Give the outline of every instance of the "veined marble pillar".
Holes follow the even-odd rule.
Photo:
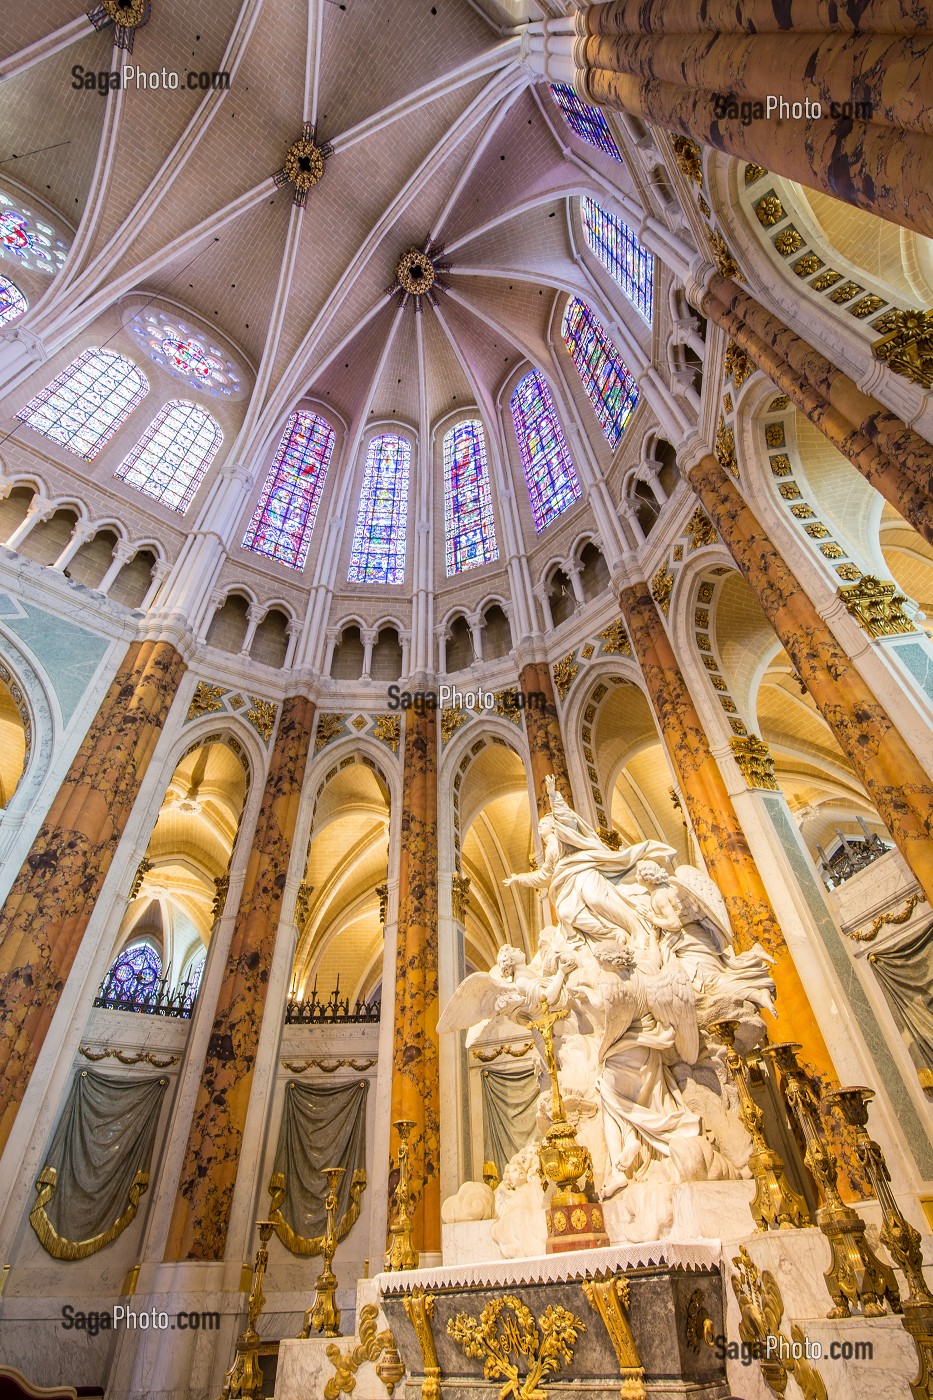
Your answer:
[[[434,709],[421,714],[409,709],[405,717],[394,1028],[393,1069],[391,1108],[392,1123],[404,1119],[415,1122],[409,1141],[410,1180],[414,1199],[413,1244],[418,1253],[437,1254],[440,1250],[440,1101],[438,1020],[439,998],[437,779],[437,718]],[[393,1164],[400,1144],[393,1130],[390,1150]]]
[[[549,805],[544,786],[544,778],[552,773],[556,776],[558,789],[571,806],[573,799],[563,741],[560,728],[551,676],[546,662],[529,662],[521,670],[519,676],[520,688],[526,702],[524,716],[530,756],[532,778],[539,817],[548,813]]]
[[[268,982],[308,754],[315,707],[312,701],[298,695],[284,700],[228,954],[227,963],[205,1059],[165,1253],[165,1260],[217,1260],[223,1257],[262,1022]],[[269,1015],[283,1015],[283,1007],[270,1007]]]
[[[121,664],[0,912],[0,1147],[5,1143],[123,831],[185,669],[183,659],[169,642],[134,642]]]
[[[692,0],[611,0],[588,8],[587,17],[589,33],[618,34],[718,32],[724,33],[845,32],[905,34],[930,31],[933,26],[933,10],[926,4],[914,4],[912,0],[843,0],[781,0],[705,0],[701,7]]]
[[[850,377],[758,303],[736,283],[717,274],[712,277],[702,299],[704,313],[716,322],[857,469],[928,541],[933,542],[933,499],[930,494],[930,482],[933,477],[933,446],[856,385]]]
[[[740,570],[744,574],[813,699],[854,768],[875,807],[929,899],[933,900],[933,782],[814,606],[734,484],[715,457],[707,453],[688,473],[688,478]]]
[[[771,971],[777,988],[781,1038],[801,1041],[807,1060],[824,1079],[834,1079],[834,1069],[823,1036],[759,874],[730,797],[659,614],[645,583],[622,590],[620,605],[648,691],[708,871],[723,896],[734,929],[736,946],[741,952],[758,941],[775,959]]]

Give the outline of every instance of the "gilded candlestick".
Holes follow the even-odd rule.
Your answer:
[[[312,1331],[322,1332],[324,1336],[331,1338],[340,1336],[340,1312],[336,1304],[336,1292],[337,1280],[331,1267],[337,1244],[336,1225],[336,1215],[340,1182],[345,1173],[345,1167],[322,1169],[327,1185],[325,1199],[326,1223],[321,1252],[324,1266],[315,1284],[315,1300],[311,1308],[306,1312],[300,1338],[308,1338]]]
[[[417,1257],[413,1244],[412,1206],[408,1164],[409,1154],[408,1139],[416,1125],[413,1120],[398,1120],[394,1125],[400,1140],[397,1162],[399,1176],[393,1198],[393,1206],[389,1227],[389,1237],[384,1266],[387,1272],[417,1268]]]
[[[262,1287],[264,1274],[268,1263],[268,1242],[275,1226],[272,1221],[265,1220],[257,1222],[260,1238],[260,1246],[256,1255],[248,1300],[247,1325],[237,1339],[234,1362],[226,1374],[220,1400],[262,1400],[263,1378],[259,1363],[260,1338],[256,1325],[265,1303]]]

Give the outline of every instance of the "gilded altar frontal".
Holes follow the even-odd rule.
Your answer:
[[[185,7],[162,0],[7,5],[0,31],[0,1396],[10,1400],[734,1400],[933,1400],[933,157],[931,0],[707,0],[252,0]]]

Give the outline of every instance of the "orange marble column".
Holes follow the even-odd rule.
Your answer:
[[[685,33],[706,32],[733,33],[815,33],[908,34],[933,32],[933,6],[908,0],[698,0],[613,0],[609,3],[590,6],[586,12],[589,33],[595,34]]]
[[[801,408],[832,442],[928,539],[933,538],[933,504],[929,493],[933,474],[933,446],[870,395],[866,394],[836,365],[788,327],[735,282],[714,273],[703,301],[703,311],[734,339],[769,376],[796,401],[819,405],[817,413]]]
[[[834,636],[726,472],[713,455],[706,455],[688,472],[688,478],[742,573],[747,579],[797,671],[864,786],[872,802],[929,899],[933,900],[933,783],[912,750]]]
[[[544,786],[545,777],[553,773],[557,779],[558,790],[568,803],[573,804],[569,775],[550,671],[546,662],[530,662],[521,669],[518,684],[525,699],[524,717],[530,757],[532,778],[539,818],[548,813],[549,805]]]
[[[440,1101],[438,1021],[439,993],[437,786],[437,715],[433,709],[421,714],[409,709],[405,719],[393,1058],[392,1122],[405,1118],[416,1123],[409,1140],[410,1179],[415,1206],[413,1218],[413,1244],[417,1253],[440,1251]],[[390,1152],[395,1163],[399,1142],[393,1129]]]
[[[824,117],[795,120],[758,120],[744,126],[740,117],[716,116],[716,92],[604,68],[585,68],[585,96],[599,106],[626,111],[644,123],[656,125],[806,185],[927,236],[933,236],[933,136],[854,120]]]
[[[315,708],[312,700],[291,696],[283,704],[227,958],[227,962],[201,1076],[165,1254],[165,1260],[220,1260],[224,1252],[271,966],[308,755]],[[283,1015],[283,1007],[270,1007],[269,1015]]]
[[[689,816],[709,874],[721,892],[733,926],[736,948],[741,951],[758,942],[776,959],[771,971],[777,987],[778,1033],[781,1040],[799,1040],[804,1046],[807,1061],[826,1083],[835,1076],[830,1055],[757,868],[725,784],[659,614],[644,582],[622,590],[620,605],[666,747],[672,759]]]
[[[52,1019],[184,671],[186,665],[173,646],[165,642],[144,642],[131,645],[80,747],[0,913],[0,1148],[5,1144]]]

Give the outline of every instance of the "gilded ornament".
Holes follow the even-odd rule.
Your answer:
[[[787,257],[798,251],[803,243],[803,238],[795,227],[791,226],[781,231],[773,240],[774,247],[782,256]]]
[[[858,284],[851,281],[846,281],[832,292],[829,299],[836,304],[842,304],[850,300],[858,294],[864,291],[864,288]]]
[[[314,1304],[305,1313],[303,1328],[299,1334],[299,1339],[308,1339],[314,1330],[330,1338],[339,1336],[341,1314],[336,1302],[337,1279],[332,1270],[332,1263],[337,1244],[336,1225],[336,1214],[340,1182],[347,1170],[342,1167],[321,1169],[326,1183],[325,1201],[326,1223],[321,1246],[323,1268],[316,1281]]]
[[[471,881],[469,877],[456,871],[452,877],[451,889],[452,895],[452,910],[454,918],[463,923],[469,911],[469,894]]]
[[[190,721],[211,713],[223,710],[222,698],[225,692],[224,688],[202,680],[198,682],[187,712],[186,721]]]
[[[702,152],[701,147],[690,138],[682,135],[674,135],[671,139],[672,148],[677,165],[687,180],[701,188],[703,184],[703,175]]]
[[[789,457],[785,454],[779,454],[770,458],[770,465],[773,475],[777,477],[784,477],[791,475],[792,469]]]
[[[388,905],[388,884],[381,884],[376,887],[375,891],[378,897],[379,903],[379,924],[384,928],[387,919]]]
[[[315,125],[305,122],[301,136],[288,148],[282,167],[273,175],[273,182],[277,188],[290,183],[293,189],[292,202],[298,208],[305,208],[310,189],[322,178],[326,159],[333,151],[329,144],[317,145]]]
[[[912,633],[916,630],[901,609],[907,599],[897,592],[894,582],[882,582],[868,574],[850,586],[839,588],[839,595],[848,611],[871,637],[902,635]]]
[[[651,582],[651,596],[666,617],[669,612],[671,599],[674,583],[674,576],[670,571],[666,560],[656,571]]]
[[[849,933],[847,936],[854,941],[859,942],[873,941],[883,927],[889,925],[896,926],[904,924],[909,920],[918,904],[925,901],[925,896],[918,893],[909,897],[903,907],[895,913],[883,913],[876,918],[866,930]]]
[[[882,318],[883,337],[872,345],[873,356],[910,381],[925,389],[933,389],[933,310],[925,312],[912,309],[891,311]]]
[[[750,163],[745,166],[744,179],[746,186],[755,183],[764,176],[767,172],[765,168],[755,163]]]
[[[829,542],[820,546],[821,552],[826,558],[833,559],[837,559],[844,556],[844,551],[839,545],[833,542]]]
[[[403,1304],[416,1336],[421,1352],[425,1375],[421,1387],[421,1400],[441,1400],[440,1381],[441,1375],[431,1326],[435,1309],[435,1295],[426,1294],[422,1288],[415,1288],[403,1298]]]
[[[700,211],[704,216],[705,218],[709,219],[711,215],[711,210],[709,205],[701,193],[697,198],[697,204]]]
[[[766,443],[769,448],[780,447],[785,446],[785,428],[782,422],[767,424],[765,434]]]
[[[155,1068],[162,1069],[177,1063],[180,1057],[176,1055],[172,1056],[161,1057],[151,1052],[142,1051],[136,1054],[118,1049],[105,1048],[99,1051],[92,1051],[88,1046],[79,1046],[79,1054],[94,1063],[99,1062],[107,1058],[114,1058],[120,1063],[126,1066],[132,1066],[142,1063],[147,1063]]]
[[[373,729],[373,737],[383,743],[393,751],[397,753],[399,749],[401,728],[401,717],[397,714],[384,714],[376,717]]]
[[[696,636],[697,645],[700,651],[705,652],[711,652],[711,642],[709,636],[704,633],[697,633]]]
[[[859,580],[862,576],[861,572],[858,567],[850,563],[845,563],[836,567],[836,572],[842,578],[848,581],[854,581]]]
[[[625,1276],[601,1281],[583,1280],[581,1286],[588,1303],[599,1315],[616,1355],[622,1382],[620,1393],[621,1400],[647,1400],[648,1393],[645,1380],[645,1372],[629,1321],[630,1291]]]
[[[114,26],[114,42],[117,47],[130,55],[133,51],[135,31],[145,25],[150,17],[150,0],[100,0],[87,13],[87,17],[96,31],[100,31],[112,22]]]
[[[516,724],[520,722],[521,713],[514,689],[506,689],[495,692],[494,697],[494,712],[504,718]]]
[[[780,200],[774,193],[770,192],[757,201],[754,207],[759,222],[764,228],[772,227],[787,217],[786,212]]]
[[[237,1340],[234,1362],[226,1374],[219,1400],[262,1400],[264,1384],[259,1358],[261,1340],[256,1326],[265,1303],[263,1292],[263,1280],[268,1261],[268,1244],[273,1228],[271,1221],[259,1221],[260,1246],[256,1255],[248,1300],[247,1325]]]
[[[740,267],[719,230],[707,228],[706,232],[717,268],[721,276],[744,283],[745,279]]]
[[[727,685],[723,677],[719,675],[711,675],[710,679],[714,689],[718,692],[727,692]]]
[[[723,396],[723,407],[724,411],[727,415],[731,415],[733,411],[734,405],[731,394],[727,393]]]
[[[388,296],[399,296],[400,305],[404,306],[410,298],[414,298],[414,309],[420,313],[422,306],[422,298],[426,298],[432,305],[437,303],[437,291],[448,287],[439,274],[450,269],[451,264],[442,258],[443,248],[428,238],[421,248],[412,246],[403,254],[396,267],[394,281],[387,290]]]
[[[397,1158],[398,1176],[394,1194],[388,1232],[388,1242],[384,1262],[385,1272],[417,1268],[417,1256],[414,1250],[412,1218],[414,1202],[409,1179],[409,1138],[416,1125],[413,1120],[401,1119],[393,1124],[399,1138],[399,1146]]]
[[[441,711],[440,724],[442,743],[446,744],[459,727],[465,723],[468,717],[466,711],[457,707],[446,707]]]
[[[478,1048],[471,1049],[472,1057],[484,1063],[489,1063],[504,1054],[512,1058],[520,1058],[531,1051],[534,1047],[533,1042],[529,1041],[518,1047],[506,1045],[498,1046],[488,1052]]]
[[[315,752],[319,753],[325,746],[344,732],[344,724],[348,718],[347,714],[330,713],[324,712],[319,715],[317,725],[315,739]]]
[[[553,678],[560,700],[563,702],[579,670],[579,666],[574,662],[573,653],[570,653],[553,666]]]
[[[885,304],[884,298],[873,294],[869,294],[864,296],[857,302],[848,308],[850,314],[860,319],[866,318],[881,309]]]
[[[690,541],[691,552],[695,550],[715,543],[718,538],[715,528],[701,507],[697,507],[687,524],[686,531]]]
[[[828,529],[821,523],[817,522],[806,526],[805,531],[811,538],[818,539],[822,539],[828,537],[829,533]]]
[[[715,441],[715,453],[720,465],[737,480],[739,476],[733,427],[726,425],[724,417],[720,416]]]
[[[779,486],[779,492],[782,498],[786,500],[792,500],[800,498],[801,494],[799,487],[792,482]]]
[[[571,1363],[579,1334],[587,1330],[584,1322],[559,1305],[549,1305],[536,1321],[528,1307],[517,1297],[509,1295],[491,1300],[477,1319],[460,1312],[447,1323],[447,1333],[469,1357],[484,1358],[485,1379],[504,1382],[497,1400],[541,1400],[545,1393],[541,1387],[565,1365]]]
[[[551,1214],[552,1229],[555,1234],[561,1234],[567,1231],[567,1218],[564,1212],[559,1209],[555,1209]]]
[[[291,1253],[305,1257],[315,1257],[321,1254],[327,1236],[306,1237],[299,1234],[285,1221],[281,1211],[286,1192],[286,1182],[284,1173],[276,1172],[270,1178],[268,1189],[270,1200],[269,1218],[278,1238]],[[349,1203],[344,1214],[333,1228],[337,1244],[344,1239],[359,1217],[362,1197],[367,1187],[367,1174],[364,1168],[354,1172],[351,1182]]]
[[[786,410],[789,406],[789,398],[785,395],[781,395],[772,400],[768,408],[768,412],[772,413]]]
[[[698,590],[697,599],[700,604],[707,604],[712,601],[715,585],[709,580],[702,582]]]
[[[831,269],[820,274],[810,285],[818,292],[823,292],[837,283],[843,275],[837,271]]]
[[[144,857],[140,862],[135,872],[130,888],[128,898],[131,902],[137,898],[139,894],[146,875],[152,870],[153,866],[152,862]]]
[[[795,1323],[792,1328],[790,1342],[779,1330],[784,1308],[782,1295],[775,1279],[769,1271],[760,1272],[743,1244],[738,1255],[732,1261],[736,1271],[732,1276],[731,1283],[739,1305],[741,1318],[739,1330],[740,1338],[759,1356],[763,1379],[777,1396],[786,1393],[788,1374],[793,1374],[806,1400],[827,1400],[826,1387],[821,1377],[808,1361],[804,1335]],[[774,1337],[780,1339],[777,1350],[767,1348],[768,1339]]]
[[[753,788],[768,790],[778,790],[771,753],[766,744],[756,735],[750,734],[742,738],[731,738],[730,745],[737,764],[747,784]]]
[[[632,646],[625,628],[620,620],[616,620],[597,635],[602,644],[602,654],[617,655],[632,656]]]
[[[362,732],[367,726],[369,722],[368,718],[362,715],[357,715],[351,722],[351,726],[358,732]]]
[[[695,611],[694,621],[696,626],[700,627],[705,629],[709,627],[709,613],[708,609],[698,607]]]
[[[351,1395],[356,1386],[356,1373],[366,1361],[376,1365],[376,1369],[391,1398],[396,1384],[404,1377],[404,1369],[399,1360],[395,1339],[390,1329],[377,1333],[378,1308],[372,1304],[365,1304],[360,1311],[358,1323],[359,1344],[344,1354],[334,1345],[326,1347],[326,1355],[336,1373],[324,1384],[324,1400],[338,1400],[341,1394]],[[387,1365],[392,1375],[384,1374]],[[380,1365],[380,1360],[384,1355],[385,1361]]]
[[[792,264],[792,270],[798,277],[803,278],[809,277],[826,264],[819,257],[811,253],[803,255]]]
[[[714,1326],[706,1308],[705,1296],[702,1289],[698,1288],[692,1293],[688,1303],[685,1324],[685,1340],[692,1351],[696,1354],[700,1354],[701,1344],[705,1344],[712,1349],[715,1343]]]
[[[277,715],[277,706],[272,702],[256,697],[251,697],[252,701],[251,707],[244,716],[264,741],[268,743],[272,735]]]
[[[739,347],[734,341],[730,341],[726,350],[724,362],[724,374],[727,379],[731,378],[735,385],[736,390],[739,390],[749,377],[756,372],[756,367],[746,352]]]
[[[281,1060],[281,1066],[291,1073],[300,1074],[313,1067],[318,1069],[327,1074],[335,1073],[342,1068],[349,1068],[358,1073],[363,1073],[377,1064],[377,1058],[359,1059],[353,1057],[340,1059],[317,1059],[313,1058],[302,1062]]]
[[[809,505],[802,504],[791,507],[791,514],[798,519],[807,519],[813,517],[813,512]]]
[[[311,896],[314,887],[308,882],[303,880],[299,885],[296,897],[295,912],[295,922],[299,930],[303,929],[309,917]]]

